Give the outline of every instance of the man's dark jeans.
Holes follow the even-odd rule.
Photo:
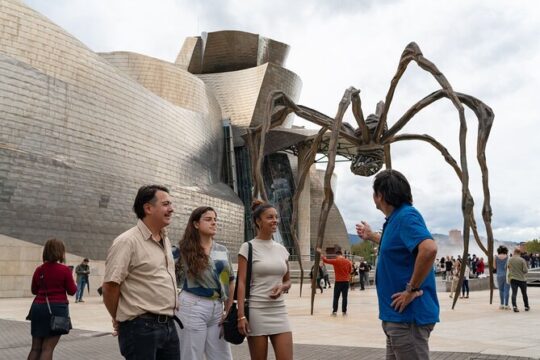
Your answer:
[[[334,285],[333,300],[333,313],[337,312],[339,299],[340,295],[342,296],[342,312],[345,313],[347,312],[347,305],[349,286],[349,282],[347,281],[336,281]]]
[[[364,271],[360,271],[359,274],[359,280],[361,288],[361,290],[365,290],[365,273]]]
[[[174,322],[171,317],[166,322],[161,322],[157,318],[144,318],[138,317],[132,320],[119,323],[119,332],[118,339],[121,354],[128,360],[176,360],[180,359],[179,340]]]
[[[521,291],[525,307],[525,308],[529,308],[529,305],[527,291],[527,283],[524,281],[517,280],[513,279],[511,279],[511,283],[510,283],[512,292],[511,299],[513,308],[517,308],[517,289],[519,288]]]

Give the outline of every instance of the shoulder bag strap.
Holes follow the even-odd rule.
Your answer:
[[[252,253],[253,251],[251,242],[248,242],[248,259],[247,266],[246,279],[246,283],[245,300],[249,299],[250,293],[251,271],[252,273],[252,257],[253,257]],[[235,287],[233,300],[237,300],[238,276],[236,278],[236,283]]]
[[[46,301],[50,315],[52,315],[52,313],[48,297],[47,288],[45,284],[44,278],[44,274],[43,269],[42,269],[40,277],[41,282],[43,287],[45,291],[45,295]]]
[[[245,298],[246,302],[249,299],[250,295],[250,289],[252,270],[252,262],[253,252],[252,243],[248,241],[248,248],[249,246],[248,255],[247,271],[246,276],[246,287]]]

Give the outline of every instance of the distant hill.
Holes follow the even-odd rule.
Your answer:
[[[361,240],[357,234],[348,234],[349,239],[349,243],[352,245],[357,244],[363,241],[362,238]]]
[[[463,253],[463,246],[462,241],[457,243],[453,243],[448,235],[432,233],[433,237],[437,244],[438,248],[438,257],[451,255],[455,256]],[[471,232],[469,242],[469,254],[475,254],[480,257],[485,256],[483,252],[479,247],[476,242],[472,233]],[[501,241],[494,238],[494,253],[498,246],[505,245],[511,251],[518,243],[507,241]],[[483,245],[487,247],[487,242],[485,237],[481,236],[480,235],[480,239]]]
[[[453,244],[450,239],[448,235],[435,233],[432,233],[433,237],[437,244],[438,248],[438,256],[444,256],[451,255],[455,256],[462,253],[463,249],[463,245],[461,243],[457,244]],[[475,241],[473,236],[471,233],[469,244],[469,250],[470,254],[475,254],[482,257],[483,253],[479,248]],[[495,238],[494,250],[496,250],[499,245],[503,245],[507,246],[511,251],[517,244],[517,243],[505,241],[500,241]],[[359,236],[355,234],[348,234],[350,244],[354,245],[362,242],[363,240],[359,238]],[[487,246],[485,237],[481,237],[481,240],[484,245]]]
[[[363,242],[363,240],[356,234],[352,234],[348,234],[350,244],[353,245]],[[448,242],[450,236],[446,235],[433,233],[435,234],[432,234],[436,241],[444,243]]]

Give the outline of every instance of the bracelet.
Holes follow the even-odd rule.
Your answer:
[[[238,318],[238,321],[246,319],[246,316],[241,316],[243,317]]]

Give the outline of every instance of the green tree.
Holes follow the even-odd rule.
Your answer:
[[[525,249],[529,254],[532,253],[540,253],[540,243],[539,239],[532,239],[534,240],[527,241],[525,244]]]
[[[361,241],[360,243],[352,245],[351,248],[351,253],[354,255],[360,256],[364,258],[364,260],[368,262],[373,265],[374,260],[375,256],[375,245],[373,242],[369,241]]]

